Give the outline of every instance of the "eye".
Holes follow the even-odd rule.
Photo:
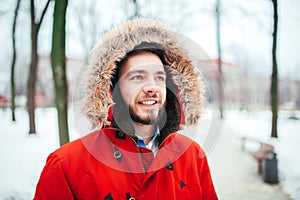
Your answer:
[[[165,81],[165,76],[161,75],[162,76],[157,76],[156,79],[158,81]]]
[[[136,76],[131,77],[131,80],[143,80],[143,76],[139,75],[134,75]]]

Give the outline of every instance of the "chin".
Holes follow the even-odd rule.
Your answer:
[[[158,122],[159,118],[161,118],[161,114],[163,113],[164,109],[156,107],[147,109],[144,109],[136,107],[129,107],[129,110],[131,118],[134,122],[136,122],[144,124],[149,124],[147,125],[153,124]]]
[[[131,117],[133,121],[139,123],[147,125],[153,124],[157,122],[158,120],[158,114],[153,114],[155,115],[151,114],[150,116],[147,112],[147,114],[131,114]]]

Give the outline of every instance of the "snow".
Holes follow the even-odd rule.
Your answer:
[[[56,110],[52,108],[46,109],[37,109],[36,116],[37,134],[28,135],[28,115],[26,111],[22,109],[16,109],[16,122],[11,122],[11,113],[9,109],[4,110],[0,110],[0,134],[1,138],[0,143],[0,156],[1,160],[0,171],[0,199],[32,199],[37,181],[44,165],[47,157],[54,150],[59,147],[57,124],[56,117]],[[72,138],[75,139],[77,135],[73,135]]]
[[[227,124],[234,132],[242,137],[249,137],[270,143],[275,146],[275,152],[277,153],[279,178],[284,191],[291,196],[292,199],[300,199],[300,171],[299,167],[300,163],[300,158],[299,154],[300,150],[300,136],[299,132],[300,128],[300,120],[294,120],[289,118],[294,115],[300,119],[300,112],[283,111],[279,112],[278,125],[278,139],[270,138],[271,132],[271,111],[259,111],[251,112],[229,111],[227,114]],[[246,145],[246,149],[250,151],[255,151],[259,146],[250,142]]]
[[[22,109],[17,109],[16,115],[17,123],[10,120],[11,114],[9,109],[0,109],[0,156],[1,160],[0,171],[0,199],[32,199],[35,191],[35,187],[42,169],[49,154],[59,147],[58,134],[56,116],[56,110],[52,108],[38,108],[36,114],[37,134],[28,135],[28,119],[27,112]],[[300,120],[289,120],[290,112],[280,112],[278,128],[279,135],[278,139],[270,140],[271,118],[271,113],[268,111],[256,111],[248,112],[236,110],[226,110],[226,126],[230,127],[235,133],[244,136],[255,138],[260,138],[260,140],[267,140],[275,145],[278,160],[279,174],[280,182],[284,191],[290,195],[294,199],[300,199],[300,158],[299,154],[300,150]],[[79,137],[75,124],[74,115],[70,111],[70,138],[73,140]],[[247,150],[254,150],[258,146],[251,144],[247,144]],[[300,117],[300,112],[295,112],[296,117]]]

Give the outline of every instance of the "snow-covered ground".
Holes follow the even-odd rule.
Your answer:
[[[41,108],[36,110],[36,124],[37,134],[28,135],[28,115],[26,111],[22,109],[17,109],[16,114],[16,122],[11,122],[11,113],[9,109],[4,110],[0,110],[0,157],[1,161],[0,168],[0,199],[32,199],[37,181],[49,153],[55,150],[59,145],[57,124],[56,117],[56,110],[52,108],[44,109]],[[71,135],[72,140],[76,138],[76,135]],[[75,133],[71,125],[71,133]]]
[[[299,157],[300,149],[300,112],[298,111],[291,112],[287,111],[283,111],[279,112],[278,127],[278,139],[270,139],[271,131],[271,112],[269,111],[242,112],[238,111],[227,111],[227,125],[232,128],[235,132],[237,134],[254,138],[257,138],[261,141],[265,141],[274,145],[278,160],[278,173],[280,181],[284,191],[291,196],[292,199],[300,199],[300,155]],[[251,151],[252,151],[259,147],[250,141],[246,144],[246,148]],[[298,120],[290,118],[298,118]]]
[[[28,135],[28,117],[26,111],[22,109],[18,109],[16,114],[17,122],[10,122],[11,114],[9,109],[4,110],[0,110],[0,157],[1,161],[0,168],[0,199],[32,199],[38,179],[48,154],[59,147],[58,134],[55,109],[51,108],[45,109],[41,108],[36,110],[37,134],[33,135]],[[280,112],[279,117],[279,139],[270,141],[276,146],[276,151],[278,155],[278,162],[280,181],[285,191],[294,199],[300,199],[300,172],[299,168],[300,164],[300,136],[299,132],[300,128],[300,120],[289,120],[290,112]],[[271,113],[267,111],[246,112],[235,110],[226,111],[226,126],[231,128],[237,134],[258,138],[265,140],[269,140],[271,125],[270,123]],[[73,114],[71,112],[70,119],[70,126],[71,140],[78,139],[77,128],[74,124]],[[252,144],[248,144],[248,148],[255,148]],[[300,118],[300,111],[294,114]]]

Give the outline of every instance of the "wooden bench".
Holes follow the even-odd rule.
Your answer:
[[[243,152],[244,151],[246,150],[246,142],[249,140],[258,144],[259,145],[259,149],[255,151],[251,152],[252,157],[258,162],[258,173],[261,174],[262,174],[263,170],[263,161],[266,159],[272,159],[273,154],[275,149],[273,145],[269,143],[258,138],[244,136],[240,139],[242,140],[242,144],[241,148]]]
[[[258,151],[253,152],[252,155],[258,162],[258,173],[261,174],[262,174],[263,170],[263,161],[266,159],[272,159],[272,158],[274,151],[274,146],[270,144],[262,142],[261,144],[260,142],[260,147]]]

